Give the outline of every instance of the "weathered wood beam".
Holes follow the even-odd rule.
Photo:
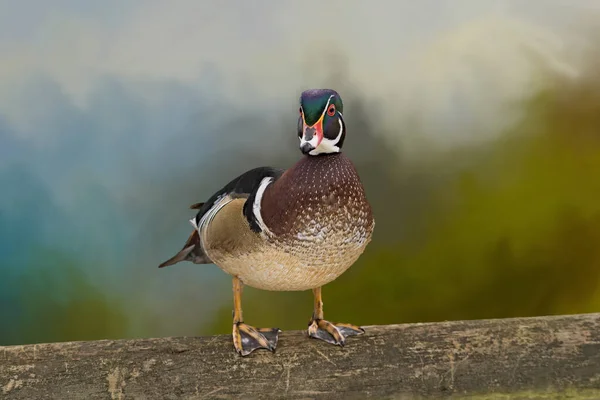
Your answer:
[[[387,398],[408,399],[425,397],[480,398],[579,398],[600,399],[600,314],[379,326],[366,327],[367,334],[351,338],[344,349],[307,338],[303,331],[281,333],[277,352],[258,351],[246,358],[240,358],[233,351],[230,336],[194,337],[60,343],[0,347],[0,399],[128,399],[281,398],[348,399]]]

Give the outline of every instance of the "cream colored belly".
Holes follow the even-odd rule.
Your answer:
[[[223,270],[229,274],[239,277],[245,285],[264,290],[277,291],[295,291],[308,290],[322,286],[336,279],[353,264],[364,250],[364,246],[347,249],[343,249],[316,257],[310,254],[310,248],[303,251],[295,246],[293,250],[273,244],[271,244],[263,249],[246,254],[233,256],[216,251],[211,253],[211,259]]]
[[[245,199],[235,199],[222,208],[214,217],[210,224],[203,226],[201,234],[204,251],[216,265],[229,274],[236,276],[246,285],[265,290],[276,291],[294,291],[307,290],[325,285],[338,277],[350,267],[360,256],[371,239],[372,230],[349,229],[341,231],[334,229],[329,229],[324,233],[308,235],[298,235],[296,239],[287,241],[264,237],[251,231],[242,213]],[[321,226],[335,226],[329,221],[324,221]]]

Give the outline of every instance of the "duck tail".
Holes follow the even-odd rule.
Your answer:
[[[162,268],[168,266],[173,265],[182,261],[190,261],[196,264],[204,264],[211,263],[211,261],[203,251],[200,243],[200,239],[198,231],[194,230],[187,240],[182,249],[175,255],[166,261],[160,264],[158,268]]]

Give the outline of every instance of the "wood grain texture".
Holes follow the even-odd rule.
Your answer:
[[[260,351],[242,359],[234,353],[230,336],[194,337],[61,343],[0,347],[0,399],[206,399],[236,398],[349,399],[476,398],[505,399],[579,398],[600,399],[600,314],[379,326],[366,327],[366,335],[349,339],[345,349],[307,338],[304,332],[282,332],[276,354]]]

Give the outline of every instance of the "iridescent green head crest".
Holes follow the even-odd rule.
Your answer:
[[[304,113],[305,122],[309,125],[314,125],[322,115],[326,106],[330,103],[334,104],[338,112],[343,113],[343,103],[341,98],[335,90],[329,89],[310,89],[312,90],[307,90],[302,93],[300,99],[300,105]]]
[[[300,97],[300,107],[299,111],[300,115],[298,123],[298,135],[301,141],[300,148],[304,154],[315,155],[340,152],[345,136],[345,125],[343,119],[343,103],[341,97],[335,90],[329,89],[311,89],[303,92]]]

